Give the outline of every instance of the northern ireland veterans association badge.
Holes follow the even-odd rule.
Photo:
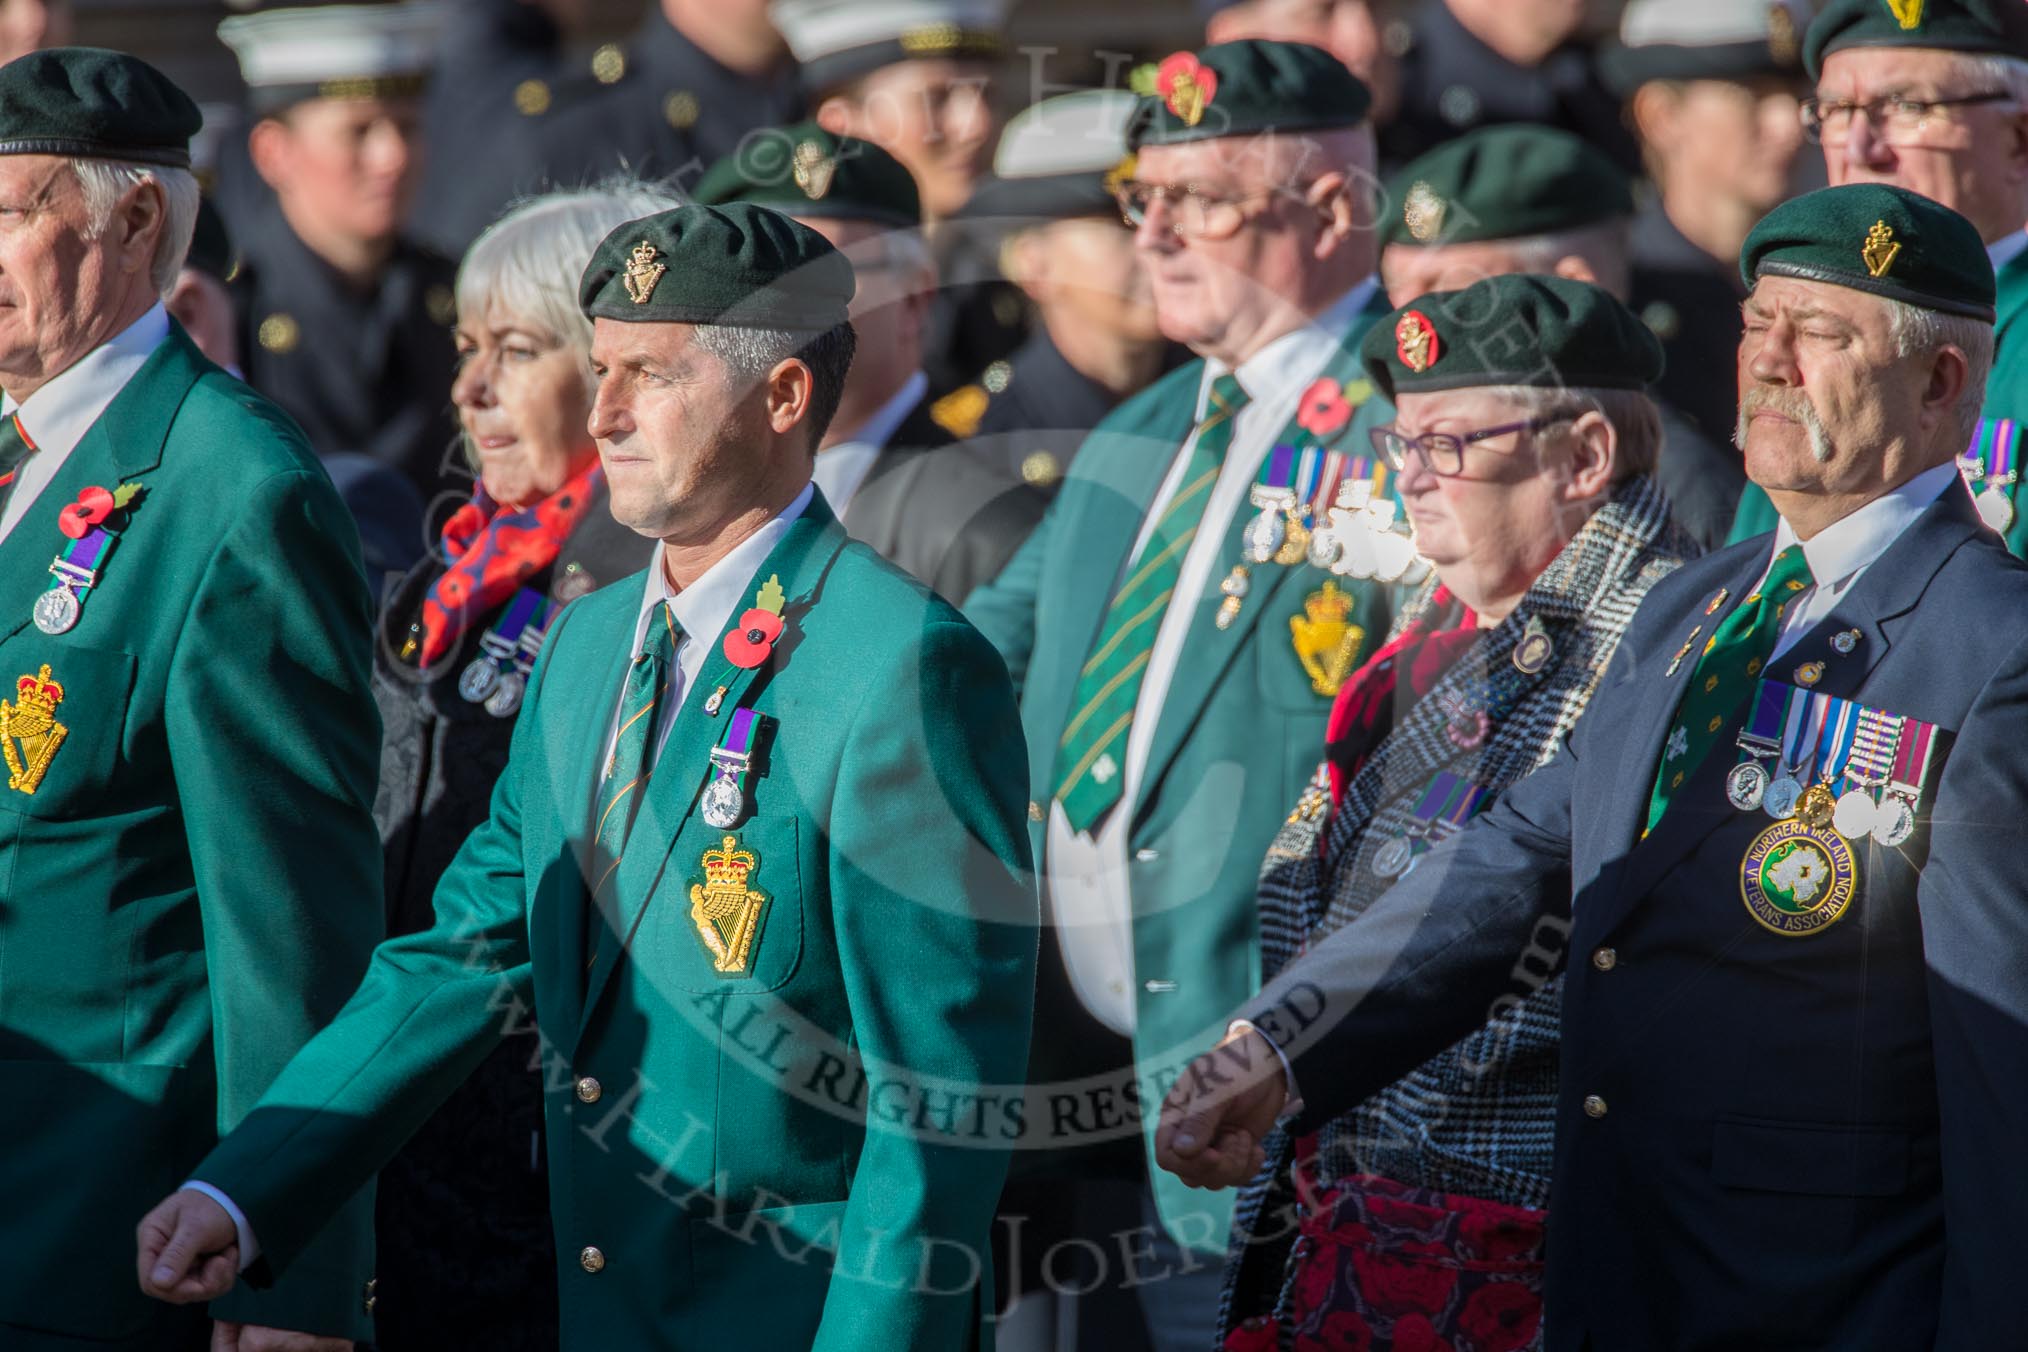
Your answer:
[[[1740,885],[1744,903],[1755,921],[1768,930],[1786,936],[1802,936],[1818,932],[1839,920],[1847,911],[1857,886],[1856,864],[1848,842],[1830,830],[1816,830],[1800,820],[1781,820],[1758,834],[1742,860]]]

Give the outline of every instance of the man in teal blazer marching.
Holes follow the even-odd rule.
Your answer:
[[[186,147],[201,122],[196,105],[152,66],[118,52],[70,47],[34,53],[0,68],[0,690],[0,1211],[13,1244],[0,1280],[0,1346],[11,1352],[175,1352],[221,1346],[335,1350],[366,1334],[372,1206],[357,1180],[331,1203],[334,1219],[285,1280],[182,1310],[144,1299],[125,1272],[134,1216],[188,1173],[355,987],[381,929],[379,845],[370,815],[381,731],[369,688],[369,600],[350,517],[298,430],[269,403],[204,359],[160,303],[188,248],[199,202]]]
[[[1373,157],[1368,91],[1321,48],[1249,40],[1171,56],[1147,77],[1128,135],[1137,153],[1118,192],[1148,262],[1163,331],[1202,356],[1120,407],[1092,433],[1038,533],[965,609],[1007,658],[1021,690],[1030,766],[1030,829],[1049,894],[1054,948],[1040,980],[1035,1097],[1067,1108],[1030,1123],[1033,1137],[1069,1147],[1145,1132],[1131,1105],[1158,1101],[1191,1044],[1260,980],[1255,882],[1265,850],[1322,754],[1326,716],[1338,684],[1386,634],[1387,606],[1371,560],[1385,549],[1411,555],[1403,535],[1353,541],[1364,568],[1343,572],[1322,542],[1340,483],[1360,483],[1386,499],[1357,415],[1377,402],[1358,371],[1358,341],[1386,304],[1372,278],[1371,218],[1363,196]],[[1159,1347],[1199,1347],[1212,1335],[1217,1265],[1187,1255],[1162,1258],[1165,1280],[1130,1273]],[[1157,1245],[1223,1254],[1231,1202],[1155,1177],[1148,1220]],[[1148,1183],[1145,1145],[1135,1151],[1137,1186]]]
[[[565,1348],[954,1349],[985,1340],[988,1224],[1003,1180],[1030,1029],[1036,914],[1023,821],[1025,775],[1017,712],[1002,661],[955,611],[845,535],[810,483],[811,463],[852,355],[852,268],[817,234],[761,207],[675,209],[619,228],[600,247],[581,283],[598,384],[592,419],[618,520],[663,542],[649,570],[573,603],[557,620],[535,669],[488,822],[472,835],[438,888],[434,929],[382,945],[359,992],[194,1175],[248,1219],[244,1240],[212,1196],[178,1191],[143,1222],[139,1275],[146,1290],[179,1301],[290,1269],[343,1196],[384,1162],[529,1006],[545,1038],[550,1172]]]

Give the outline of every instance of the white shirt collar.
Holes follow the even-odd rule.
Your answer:
[[[1272,402],[1293,395],[1310,382],[1344,342],[1349,330],[1378,285],[1378,277],[1369,277],[1353,287],[1306,324],[1276,339],[1242,362],[1236,370],[1215,359],[1207,359],[1200,388],[1200,415],[1212,381],[1229,371],[1236,376],[1252,403]]]
[[[1958,474],[1955,464],[1946,463],[1920,473],[1829,526],[1801,545],[1815,584],[1820,587],[1839,585],[1877,560],[1924,510],[1937,500]],[[1796,533],[1786,520],[1779,521],[1769,560],[1797,541]]]
[[[842,518],[883,448],[928,389],[927,374],[918,369],[897,392],[846,439],[820,451],[814,460],[813,477],[836,514]]]
[[[1989,259],[1996,273],[2010,263],[2028,247],[2028,232],[2017,230],[2008,234],[1998,241],[1988,246]]]
[[[655,606],[667,599],[684,636],[678,663],[690,675],[692,663],[683,659],[714,641],[739,608],[752,597],[751,582],[757,570],[794,521],[806,511],[815,490],[807,483],[788,507],[711,566],[680,593],[671,589],[664,564],[664,547],[658,543],[649,568],[631,651],[635,657],[642,651],[646,629]]]
[[[0,398],[0,416],[18,413],[22,427],[41,455],[60,459],[69,454],[168,335],[169,320],[165,307],[158,302],[136,321],[41,386],[27,400],[17,405],[12,396]]]

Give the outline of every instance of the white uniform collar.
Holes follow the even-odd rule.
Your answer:
[[[10,396],[0,398],[0,416],[18,413],[25,433],[43,456],[66,457],[167,336],[169,320],[165,307],[158,302],[137,320],[41,386],[20,405]]]
[[[1936,501],[1958,474],[1955,464],[1947,463],[1919,473],[1896,488],[1853,511],[1801,545],[1816,586],[1839,584],[1877,560],[1924,510]],[[1797,541],[1796,533],[1786,520],[1779,521],[1769,560]]]
[[[754,574],[793,522],[805,512],[813,496],[813,486],[807,483],[788,507],[711,566],[680,593],[670,587],[664,565],[664,547],[658,543],[654,551],[638,616],[632,651],[637,656],[641,651],[648,622],[656,605],[667,599],[687,645],[713,643],[737,611],[752,603]]]

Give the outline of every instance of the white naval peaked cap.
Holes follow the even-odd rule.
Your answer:
[[[1606,84],[1624,97],[1649,80],[1740,80],[1766,76],[1801,76],[1801,41],[1814,13],[1813,0],[1631,0],[1623,13],[1619,37],[1605,46],[1599,61]]]
[[[884,66],[913,58],[995,58],[1005,51],[1003,27],[1012,0],[772,0],[769,15],[801,66],[805,89],[825,90]]]
[[[1808,0],[1630,0],[1623,13],[1619,37],[1621,44],[1631,48],[1659,45],[1697,47],[1768,42],[1772,27],[1784,21],[1774,17],[1774,10],[1786,11],[1786,20],[1799,35],[1807,27],[1813,12]]]
[[[1007,122],[996,150],[992,173],[1004,180],[1111,171],[1127,153],[1126,128],[1138,98],[1128,90],[1102,89],[1073,92],[1045,99],[1016,114]]]
[[[398,3],[324,5],[272,9],[226,18],[218,27],[219,37],[237,56],[243,79],[257,107],[270,109],[312,97],[364,97],[416,92],[434,62],[448,7],[440,0],[402,0]]]

